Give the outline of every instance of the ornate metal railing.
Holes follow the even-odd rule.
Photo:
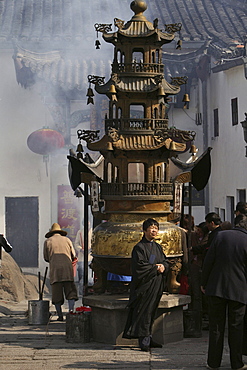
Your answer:
[[[151,196],[163,196],[172,195],[173,191],[173,183],[159,183],[154,183],[101,183],[101,193],[102,197],[107,196],[146,196],[144,195]]]
[[[120,72],[129,73],[158,73],[163,74],[164,72],[164,65],[162,64],[148,63],[140,63],[134,62],[132,63],[113,63],[112,66],[112,71],[115,73],[122,73]]]
[[[167,128],[168,124],[168,120],[166,119],[133,119],[126,119],[120,118],[118,119],[105,119],[105,131],[107,132],[108,128],[114,128],[118,130],[124,131],[135,130],[152,130],[164,128]]]

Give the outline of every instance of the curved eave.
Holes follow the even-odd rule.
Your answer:
[[[134,16],[134,17],[123,26],[124,27],[118,30],[119,34],[129,37],[147,37],[154,34],[155,30],[153,24],[147,20],[145,16],[138,18]]]
[[[170,42],[174,39],[175,35],[173,34],[165,33],[158,29],[150,30],[144,30],[140,28],[139,32],[135,32],[135,30],[134,30],[131,32],[127,32],[124,30],[119,30],[118,33],[123,36],[128,37],[135,38],[152,37],[153,35],[157,35],[157,40],[169,43]]]
[[[109,143],[111,143],[112,150],[132,151],[140,150],[138,151],[152,150],[156,150],[165,147],[168,151],[171,145],[171,141],[173,144],[174,152],[184,152],[186,149],[186,143],[180,143],[176,142],[169,138],[161,142],[156,140],[152,134],[149,135],[137,134],[133,132],[133,135],[127,135],[121,134],[118,141],[112,141],[109,136],[105,135],[98,142],[88,143],[88,149],[95,151],[109,151]]]
[[[121,135],[119,140],[115,142],[111,142],[114,149],[129,151],[134,150],[139,150],[143,151],[148,150],[156,150],[161,148],[164,147],[169,150],[172,141],[173,140],[169,138],[161,142],[155,140],[154,136],[152,135],[142,135],[135,134],[131,135]],[[186,144],[173,141],[173,142],[175,146],[175,151],[182,152],[186,149]]]
[[[157,30],[158,41],[162,42],[162,44],[169,43],[174,40],[175,36],[174,34],[165,33],[160,30]]]
[[[108,149],[108,143],[112,141],[111,140],[107,135],[104,135],[99,141],[95,142],[87,143],[87,146],[89,150],[96,151],[107,151]]]
[[[147,93],[151,93],[159,89],[160,85],[156,83],[154,78],[148,77],[124,77],[120,76],[118,82],[114,82],[111,78],[107,83],[103,85],[95,85],[95,89],[97,93],[102,94],[108,95],[110,87],[113,84],[115,87],[117,92],[124,92]],[[177,95],[180,91],[180,87],[170,84],[163,78],[161,84],[164,90],[165,94],[170,95]]]
[[[209,48],[212,42],[211,38],[210,40],[206,40],[205,42],[198,42],[194,41],[188,42],[184,42],[181,50],[177,49],[167,50],[162,50],[163,60],[167,62],[176,62],[176,63],[194,60],[196,58],[202,55],[207,54]]]
[[[95,87],[95,91],[99,94],[103,94],[107,95],[109,93],[110,87],[111,85],[115,85],[114,81],[111,78],[106,84],[102,85],[97,85],[96,83]]]
[[[103,33],[102,38],[103,36],[104,41],[108,43],[112,43],[114,46],[117,42],[118,38],[118,32],[113,32],[115,33]]]
[[[179,93],[180,91],[181,90],[179,86],[176,86],[169,83],[165,80],[162,81],[162,86],[164,90],[164,92],[168,95],[175,95]]]
[[[115,45],[118,41],[121,36],[128,38],[144,38],[151,37],[154,35],[156,36],[155,40],[157,43],[157,41],[161,43],[161,45],[167,43],[169,43],[174,40],[175,34],[165,33],[158,29],[154,29],[152,30],[140,27],[136,27],[138,28],[131,28],[131,30],[125,30],[121,29],[116,32],[112,33],[103,33],[103,38],[106,42],[111,43]]]
[[[153,92],[159,89],[160,85],[156,83],[154,78],[150,78],[140,77],[139,78],[133,77],[122,77],[120,81],[115,84],[117,90],[123,92],[135,92],[148,93]],[[163,79],[161,84],[164,90],[165,94],[170,95],[174,95],[179,93],[180,89],[180,87],[169,84],[165,79]]]
[[[114,82],[111,78],[107,83],[103,85],[95,85],[95,89],[97,93],[102,94],[108,95],[109,93],[110,86],[113,85],[115,86],[117,93],[120,92],[150,93],[155,91],[159,89],[160,85],[159,83],[156,83],[155,79],[151,77],[124,77],[120,76],[117,82]],[[180,91],[180,87],[168,83],[164,78],[161,83],[164,90],[165,94],[170,95],[177,95]]]

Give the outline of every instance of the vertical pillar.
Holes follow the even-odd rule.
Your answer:
[[[203,117],[203,140],[204,149],[205,151],[208,146],[208,132],[209,128],[208,121],[208,107],[207,88],[207,81],[203,81],[202,84],[202,97]],[[209,186],[206,186],[205,189],[205,214],[207,214],[209,212],[210,208],[210,203],[209,196],[210,198],[209,190]]]
[[[88,189],[88,184],[84,183],[84,266],[83,285],[83,297],[87,295],[88,291],[88,223],[89,219],[88,212],[88,202],[89,198]]]

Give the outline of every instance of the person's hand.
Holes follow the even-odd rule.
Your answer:
[[[156,264],[157,268],[157,270],[159,273],[163,273],[165,270],[165,268],[163,264]]]
[[[202,285],[201,287],[201,290],[204,295],[205,293],[205,289]]]
[[[77,262],[78,262],[78,258],[76,257],[72,257],[72,265],[73,267],[76,266]]]

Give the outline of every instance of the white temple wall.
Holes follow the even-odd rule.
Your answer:
[[[69,185],[67,166],[67,159],[68,149],[62,149],[54,154],[50,155],[47,164],[44,161],[43,156],[32,152],[27,145],[27,139],[30,134],[36,130],[41,129],[45,126],[52,128],[52,118],[48,110],[42,101],[41,97],[36,90],[35,86],[30,89],[25,89],[18,85],[16,79],[14,64],[12,57],[13,53],[11,50],[0,50],[0,72],[1,76],[0,93],[0,115],[1,133],[0,138],[1,168],[0,199],[0,232],[6,235],[5,214],[5,197],[38,197],[39,216],[39,268],[43,271],[46,264],[43,259],[43,244],[45,239],[44,235],[50,228],[52,223],[57,221],[57,185],[62,184]],[[23,268],[24,271],[36,273],[38,268]]]
[[[196,155],[198,157],[202,155],[204,151],[203,142],[203,125],[201,124],[198,125],[196,119],[196,114],[201,112],[200,101],[200,85],[194,82],[189,93],[190,99],[189,105],[188,109],[175,108],[173,104],[171,104],[168,114],[169,120],[169,126],[174,126],[179,129],[183,130],[196,131],[195,144],[198,151]],[[192,206],[192,214],[194,218],[196,225],[204,221],[205,217],[205,205],[199,205],[197,206]],[[178,154],[178,158],[185,163],[191,157],[191,153],[187,152],[183,154]],[[171,176],[174,177],[183,171],[171,164]],[[177,97],[177,101],[178,99],[183,100],[181,93]],[[184,212],[189,213],[188,207],[185,207]]]
[[[242,126],[240,122],[245,119],[244,112],[246,112],[246,101],[247,81],[244,75],[244,66],[238,66],[231,69],[211,74],[208,85],[208,132],[209,144],[213,149],[211,153],[212,163],[212,172],[210,180],[210,211],[219,211],[226,214],[226,220],[231,221],[232,216],[228,208],[229,197],[233,197],[234,203],[234,208],[238,200],[238,189],[246,189],[247,179],[247,159],[245,156],[245,145]],[[238,125],[232,126],[231,100],[234,98],[238,98]],[[219,136],[215,138],[213,127],[213,110],[217,108],[219,111]]]
[[[231,221],[233,216],[232,211],[229,207],[229,202],[234,202],[234,208],[239,200],[239,190],[246,190],[247,185],[247,159],[245,156],[245,148],[246,144],[244,140],[243,129],[241,123],[245,118],[244,114],[247,110],[246,105],[246,101],[247,81],[244,75],[244,66],[240,65],[228,70],[214,73],[212,71],[207,81],[207,108],[208,122],[207,129],[208,143],[207,147],[212,147],[211,155],[212,165],[211,174],[208,185],[209,193],[209,212],[215,211],[219,213],[223,219]],[[203,125],[196,125],[195,120],[195,114],[203,111],[203,103],[202,84],[200,80],[197,84],[193,85],[190,92],[190,100],[189,109],[177,109],[172,106],[169,111],[169,126],[175,126],[180,129],[196,131],[195,145],[199,149],[197,155],[200,156],[206,148],[204,146],[205,134],[203,131]],[[232,126],[231,99],[238,98],[238,125]],[[200,206],[192,207],[192,214],[194,215],[196,223],[203,221],[205,216],[205,208]],[[214,118],[213,111],[218,108],[219,114],[219,137],[214,137]],[[179,159],[185,161],[189,158],[189,153],[179,155]],[[185,208],[185,213],[189,210]]]

